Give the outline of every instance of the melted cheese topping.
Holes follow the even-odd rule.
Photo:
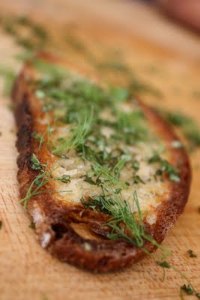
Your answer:
[[[83,197],[90,197],[92,198],[101,194],[101,190],[100,187],[93,185],[89,183],[84,180],[84,175],[87,175],[90,169],[89,163],[83,161],[77,157],[72,158],[64,159],[59,159],[53,164],[53,168],[52,174],[53,178],[60,177],[64,175],[68,175],[71,177],[71,181],[67,184],[60,181],[55,182],[56,191],[59,196],[59,200],[64,201],[80,204]],[[166,200],[168,195],[169,190],[167,183],[161,180],[157,180],[153,178],[153,173],[154,175],[156,171],[156,167],[152,164],[150,165],[141,160],[141,165],[138,173],[141,178],[144,182],[130,185],[130,186],[122,191],[122,196],[130,205],[132,212],[136,212],[137,208],[135,203],[133,200],[133,194],[136,190],[139,201],[140,208],[143,213],[148,213],[152,214],[152,210],[154,210],[160,203],[162,201]],[[122,171],[121,177],[124,180],[126,180],[132,176],[132,172],[126,168]]]

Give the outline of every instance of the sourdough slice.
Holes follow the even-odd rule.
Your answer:
[[[117,116],[110,110],[111,102],[106,106],[105,100],[99,105],[98,118],[101,125],[94,123],[90,129],[97,128],[98,134],[97,138],[94,142],[95,129],[93,134],[87,136],[82,144],[98,152],[98,158],[106,154],[117,162],[118,156],[126,154],[126,160],[118,175],[117,183],[115,173],[109,167],[109,171],[114,177],[109,178],[110,174],[99,173],[100,164],[90,159],[83,158],[83,152],[78,151],[75,147],[77,140],[72,138],[73,129],[74,123],[62,119],[75,116],[69,110],[69,106],[74,109],[76,120],[82,120],[81,128],[86,126],[80,115],[85,108],[83,101],[88,97],[81,97],[80,91],[75,93],[72,87],[85,84],[91,88],[95,83],[84,75],[75,67],[71,67],[66,63],[58,62],[47,55],[40,58],[40,67],[33,63],[27,63],[22,70],[17,79],[13,90],[13,97],[18,134],[17,147],[19,152],[18,163],[18,177],[21,197],[28,210],[35,227],[41,246],[62,261],[96,272],[105,272],[117,270],[130,265],[143,257],[145,253],[141,248],[121,238],[110,239],[108,233],[112,230],[105,225],[110,220],[111,216],[103,211],[83,205],[83,201],[102,196],[102,185],[105,193],[109,190],[114,199],[120,193],[121,199],[127,201],[133,214],[139,214],[132,200],[132,194],[136,191],[145,229],[154,240],[161,243],[170,227],[174,224],[178,216],[182,213],[188,197],[191,177],[190,168],[187,154],[170,126],[152,109],[140,101],[132,100],[118,101],[115,108]],[[137,119],[141,111],[143,125],[140,120],[135,123],[136,132],[129,128],[128,134],[126,126],[130,111],[133,111],[133,116]],[[61,89],[56,67],[71,70],[62,77],[65,92],[64,96],[59,93],[58,87]],[[150,242],[144,240],[144,248],[151,252],[157,248]],[[52,67],[57,83],[54,77],[53,88],[47,85]],[[97,142],[104,140],[109,144],[99,151],[102,145]],[[43,176],[41,168],[45,168],[48,175],[48,181]],[[51,67],[41,71],[41,63]],[[36,162],[33,166],[33,154]],[[71,93],[69,99],[67,91]],[[121,135],[121,126],[124,130]],[[73,101],[77,104],[75,108]],[[117,122],[121,122],[119,127]]]

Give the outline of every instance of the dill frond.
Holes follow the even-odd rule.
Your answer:
[[[125,200],[122,199],[120,194],[114,194],[114,197],[109,195],[103,194],[105,195],[98,196],[86,202],[82,199],[82,204],[86,207],[100,210],[101,211],[110,215],[111,219],[105,224],[111,229],[111,232],[106,236],[110,239],[121,239],[125,240],[130,243],[135,245],[140,248],[144,247],[144,242],[146,239],[146,235],[142,218],[142,213],[140,209],[138,198],[135,191],[133,195],[133,200],[137,208],[137,214],[132,213],[129,203]]]
[[[14,70],[3,67],[5,66],[0,65],[0,77],[2,77],[4,81],[4,83],[3,92],[4,96],[10,96],[11,88],[12,90],[13,83],[15,79],[16,75],[14,71]]]
[[[36,132],[34,131],[32,135],[35,140],[38,141],[39,145],[39,149],[40,151],[42,144],[43,146],[44,140],[44,136],[38,132]]]
[[[62,67],[48,61],[48,62],[38,58],[35,58],[33,61],[34,66],[38,71],[42,73],[42,77],[37,83],[41,88],[54,87],[61,83],[62,79],[65,77],[67,77],[68,73],[66,69],[62,68]]]
[[[105,189],[106,187],[108,188],[110,187],[118,189],[119,188],[126,188],[127,186],[128,185],[124,182],[120,180],[119,181],[120,172],[124,166],[126,162],[126,160],[120,159],[113,168],[110,167],[106,165],[102,165],[96,162],[93,163],[92,168],[91,177],[95,177],[96,179],[96,183],[98,183],[98,182],[104,185]]]
[[[189,116],[181,112],[176,112],[164,110],[161,109],[160,112],[165,119],[173,125],[181,130],[182,133],[189,145],[191,150],[193,150],[199,147],[200,147],[200,129],[196,121]]]
[[[93,120],[93,113],[89,113],[91,114],[89,115],[86,114],[83,121],[79,121],[79,122],[76,127],[72,130],[72,134],[70,137],[64,138],[59,139],[58,144],[53,150],[52,152],[56,155],[60,156],[68,152],[69,150],[76,149],[76,150],[83,146],[89,133],[90,132]]]
[[[42,169],[45,165],[40,162],[37,156],[33,153],[30,160],[31,164],[31,168],[34,170],[42,170]]]
[[[171,181],[178,182],[180,181],[180,178],[178,170],[165,159],[162,158],[158,153],[154,153],[154,155],[150,158],[148,162],[151,164],[152,163],[158,163],[159,165],[159,170],[158,168],[155,175],[163,175],[164,173],[168,175],[168,177]]]
[[[125,158],[120,158],[117,162],[115,166],[113,168],[113,172],[119,179],[120,173],[129,159],[129,157],[123,157]]]
[[[23,204],[24,208],[27,208],[28,203],[31,198],[41,193],[42,193],[41,188],[45,185],[46,185],[49,180],[47,177],[47,173],[46,172],[42,172],[44,173],[41,173],[34,179],[30,185],[24,198],[21,199],[20,202],[21,203]]]
[[[121,196],[116,197],[116,200],[115,205],[110,207],[112,218],[108,223],[108,225],[112,230],[113,231],[109,234],[109,238],[114,239],[120,239],[120,238],[124,239],[140,248],[143,247],[145,238],[145,233],[144,226],[142,218],[142,213],[140,209],[137,194],[138,193],[134,192],[133,197],[133,201],[135,202],[137,209],[137,216],[133,213],[131,211],[130,204],[126,201],[121,199]],[[122,222],[126,226],[124,227],[120,226]],[[109,209],[109,205],[108,204],[107,209]]]
[[[145,140],[149,137],[149,133],[148,129],[143,113],[139,110],[129,113],[118,111],[117,114],[117,119],[116,124],[115,126],[117,130],[114,136],[117,139],[119,139],[123,141],[128,144],[133,144],[136,142]]]
[[[42,164],[36,155],[33,153],[30,159],[31,167],[32,170],[39,172],[39,173],[31,183],[26,193],[25,197],[20,200],[20,204],[21,202],[26,209],[28,204],[28,203],[31,198],[41,193],[43,193],[42,192],[41,188],[48,183],[50,177],[50,173],[46,170],[45,169],[47,165],[46,164]]]
[[[67,183],[71,182],[71,178],[70,175],[62,175],[62,176],[55,178],[57,180],[62,182],[63,183]]]

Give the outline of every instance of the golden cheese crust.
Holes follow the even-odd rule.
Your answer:
[[[79,267],[95,272],[103,272],[114,271],[129,266],[143,257],[144,253],[141,249],[134,246],[123,240],[110,240],[106,238],[106,234],[109,229],[102,225],[108,220],[108,215],[84,207],[80,204],[65,204],[56,200],[53,192],[49,194],[49,185],[47,184],[42,189],[43,192],[31,198],[28,203],[28,211],[35,225],[37,235],[42,246],[59,259]],[[42,162],[50,162],[54,159],[44,144],[38,153],[38,144],[33,137],[33,133],[37,126],[37,131],[42,132],[42,125],[38,126],[37,122],[37,118],[42,117],[43,113],[40,108],[35,97],[31,91],[26,79],[33,76],[33,69],[28,65],[26,65],[16,80],[13,90],[13,98],[15,110],[16,123],[18,128],[17,148],[19,152],[18,161],[18,178],[21,197],[25,196],[30,185],[39,173],[31,168],[30,159],[32,154],[36,153]],[[168,230],[175,222],[183,210],[188,198],[191,178],[191,174],[189,162],[187,154],[184,148],[175,149],[169,146],[173,141],[178,139],[171,127],[156,112],[141,101],[139,103],[150,125],[155,128],[158,135],[164,141],[168,148],[172,163],[174,162],[179,171],[180,177],[180,182],[168,182],[168,200],[162,202],[156,209],[156,222],[151,225],[144,221],[146,229],[157,242],[161,243],[166,235]],[[156,249],[150,242],[146,242],[145,247],[150,252]],[[50,189],[54,189],[53,184]]]

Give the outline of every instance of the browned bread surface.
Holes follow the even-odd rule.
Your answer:
[[[54,255],[61,260],[86,269],[96,272],[105,272],[117,270],[130,265],[143,257],[144,253],[141,249],[134,246],[123,240],[110,240],[106,238],[106,233],[107,229],[102,226],[109,219],[108,215],[94,210],[87,209],[80,204],[65,203],[61,201],[57,201],[54,193],[48,190],[54,191],[54,183],[50,182],[42,188],[42,193],[31,198],[28,203],[28,211],[36,227],[36,232],[39,238],[41,245]],[[17,147],[19,152],[18,163],[18,179],[20,187],[20,193],[22,198],[25,196],[30,185],[36,177],[38,173],[30,167],[30,161],[32,154],[35,153],[42,163],[52,164],[55,159],[44,143],[38,152],[38,143],[33,137],[33,131],[44,133],[45,125],[37,123],[38,118],[42,118],[44,114],[42,111],[38,100],[33,93],[29,83],[30,78],[34,78],[35,74],[35,70],[31,65],[27,64],[23,69],[17,79],[13,91],[13,97],[18,134]],[[173,141],[178,139],[170,126],[152,109],[142,102],[139,102],[142,109],[149,123],[158,135],[165,143],[170,156],[170,162],[177,167],[180,175],[180,182],[172,182],[166,179],[168,187],[168,199],[162,202],[156,209],[156,222],[150,226],[146,221],[146,228],[153,238],[159,243],[163,240],[168,230],[175,222],[178,216],[182,213],[188,197],[191,177],[190,168],[187,154],[183,148],[173,148],[170,146]],[[146,242],[145,248],[152,252],[155,248],[150,242]]]

